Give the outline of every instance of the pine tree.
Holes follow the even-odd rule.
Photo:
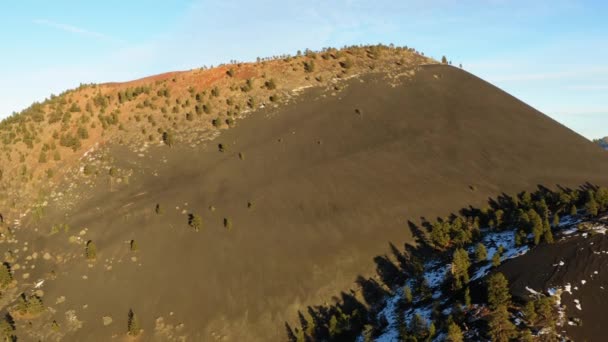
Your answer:
[[[576,209],[576,205],[572,204],[571,208],[570,209],[570,215],[572,216],[576,216],[578,212],[577,207]]]
[[[412,292],[410,286],[408,285],[406,285],[403,290],[404,298],[406,304],[411,304],[413,300]]]
[[[7,314],[4,318],[0,319],[0,338],[5,341],[16,341],[16,337],[15,339],[14,334],[15,329],[12,318]]]
[[[202,227],[202,219],[199,215],[195,214],[190,214],[188,223],[190,227],[191,227],[196,231],[198,232]]]
[[[0,269],[0,288],[4,288],[6,287],[12,282],[13,278],[10,266],[7,262],[1,264]]]
[[[475,254],[477,263],[478,262],[486,261],[487,259],[487,250],[484,244],[480,242],[476,245]]]
[[[556,212],[553,217],[553,221],[552,225],[555,229],[556,228],[559,226],[560,220],[559,216]]]
[[[448,325],[448,329],[446,341],[451,342],[462,342],[464,341],[463,334],[461,329],[456,323],[452,322]]]
[[[467,284],[469,280],[469,276],[468,272],[470,267],[470,262],[467,251],[461,248],[454,250],[451,271],[454,281],[454,287],[458,290],[462,288],[463,284]]]
[[[530,324],[530,325],[534,325],[536,323],[537,317],[536,311],[535,309],[535,305],[534,301],[528,301],[524,307],[523,312],[524,315]]]
[[[592,196],[587,202],[585,205],[585,209],[587,214],[594,217],[598,215],[598,209],[599,211],[598,205],[594,198]]]
[[[130,243],[130,251],[135,252],[139,250],[139,248],[135,240],[131,240]]]
[[[488,303],[491,309],[495,309],[500,306],[505,306],[509,304],[511,299],[511,296],[509,292],[508,282],[505,276],[501,273],[496,273],[489,277],[487,283],[488,299]]]
[[[135,336],[139,335],[141,331],[139,324],[138,319],[135,313],[131,310],[129,310],[128,316],[128,320],[127,331],[128,335]]]
[[[501,262],[501,257],[499,251],[496,251],[493,255],[492,260],[492,264],[495,268],[496,267],[500,266]]]
[[[508,342],[512,338],[516,336],[516,329],[509,319],[509,314],[505,305],[501,305],[496,308],[492,314],[488,323],[489,329],[489,333],[491,337],[492,341],[499,342]]]
[[[464,301],[465,305],[467,308],[471,306],[471,299],[469,286],[468,288],[467,286],[464,292]]]
[[[542,219],[538,213],[532,209],[530,209],[528,213],[528,215],[530,218],[531,223],[532,227],[532,232],[534,236],[534,241],[535,245],[538,245],[544,232],[543,222]]]
[[[427,328],[427,323],[426,321],[420,314],[416,313],[413,318],[411,324],[411,329],[413,333],[416,337],[420,339],[424,338],[427,334],[428,333]]]
[[[85,251],[85,255],[87,259],[92,260],[96,259],[96,246],[92,240],[89,240],[86,244]]]

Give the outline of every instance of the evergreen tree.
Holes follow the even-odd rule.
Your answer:
[[[13,278],[10,266],[7,262],[5,262],[1,264],[0,269],[0,288],[4,288],[6,287],[12,282]]]
[[[553,221],[552,226],[556,228],[559,226],[560,220],[559,216],[556,212],[553,217]]]
[[[570,214],[571,216],[575,216],[579,213],[578,212],[576,205],[572,204],[571,208],[570,209]]]
[[[470,262],[467,251],[461,248],[454,250],[451,271],[452,276],[454,280],[454,287],[458,290],[462,288],[463,284],[467,284],[469,280],[469,276],[468,272],[470,267]]]
[[[608,189],[603,187],[600,187],[595,193],[595,200],[597,203],[600,211],[606,210],[608,206]]]
[[[530,324],[533,325],[536,323],[537,317],[536,311],[535,309],[535,305],[534,301],[528,301],[524,307],[523,312],[524,315]]]
[[[491,309],[495,310],[498,306],[505,306],[509,305],[511,298],[509,291],[507,278],[501,273],[496,273],[489,277],[487,283],[488,299],[488,303]]]
[[[594,217],[598,215],[599,208],[597,203],[593,197],[592,197],[586,202],[585,206],[586,214]]]
[[[135,252],[139,250],[139,248],[135,240],[131,240],[130,243],[130,250],[133,252]]]
[[[484,244],[480,242],[480,243],[477,244],[475,250],[476,261],[479,262],[486,261],[487,259],[487,250]]]
[[[492,260],[492,264],[495,268],[496,267],[500,266],[501,262],[501,257],[499,251],[496,251],[493,255]]]
[[[534,236],[534,241],[535,245],[538,245],[544,232],[543,222],[541,217],[537,212],[532,209],[530,209],[528,213],[532,227],[532,232]]]
[[[508,342],[512,338],[516,337],[516,329],[509,319],[509,314],[505,305],[499,305],[494,311],[491,315],[490,319],[488,323],[489,329],[489,333],[492,341],[499,342]]]
[[[198,232],[202,227],[202,219],[199,215],[195,214],[190,214],[188,223],[190,227],[191,227],[196,231]]]
[[[403,297],[404,299],[406,304],[411,304],[413,300],[412,292],[410,286],[408,285],[406,285],[403,290]]]
[[[445,222],[437,222],[432,225],[430,237],[432,242],[434,246],[440,249],[446,248],[449,244],[450,240],[449,233],[449,225]]]
[[[7,314],[4,318],[0,319],[0,338],[4,341],[16,341],[16,337],[14,336],[15,328],[13,321],[9,314]]]
[[[426,321],[420,314],[416,313],[413,318],[411,324],[411,329],[413,333],[418,339],[422,339],[427,336],[428,333],[427,328],[427,323]]]
[[[86,244],[85,251],[85,255],[87,259],[92,260],[96,259],[96,246],[92,240],[89,240]]]
[[[167,131],[164,131],[162,135],[162,139],[165,144],[170,147],[174,145],[174,138],[172,133]]]
[[[469,286],[468,288],[467,286],[464,292],[464,301],[465,305],[467,308],[471,306],[471,299]]]
[[[544,241],[549,244],[555,243],[554,242],[554,240],[553,235],[551,229],[549,229],[545,231],[543,235]]]
[[[456,323],[452,322],[448,325],[448,328],[446,340],[446,341],[451,342],[462,342],[464,341],[463,334],[461,329]]]
[[[127,331],[128,335],[132,336],[136,336],[140,334],[141,330],[138,319],[135,313],[130,309],[128,314]]]

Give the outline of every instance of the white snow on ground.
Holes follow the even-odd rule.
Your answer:
[[[542,294],[537,291],[527,286],[524,288],[529,292],[535,295],[540,295]]]
[[[574,299],[574,303],[576,304],[576,308],[579,310],[582,310],[582,307],[579,300],[578,299]]]
[[[515,232],[511,231],[502,231],[504,232],[491,233],[487,234],[481,241],[486,247],[488,252],[488,259],[491,259],[498,250],[499,246],[502,246],[504,250],[501,256],[501,262],[515,257],[523,255],[528,252],[529,248],[528,246],[515,246]],[[472,281],[482,278],[489,273],[493,266],[490,264],[481,266],[474,274],[471,278]],[[475,250],[475,246],[471,246],[469,249],[470,254]]]

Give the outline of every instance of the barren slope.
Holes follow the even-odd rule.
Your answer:
[[[425,66],[412,78],[392,87],[382,73],[348,80],[345,89],[334,96],[320,89],[309,89],[294,102],[277,109],[264,109],[246,118],[211,141],[199,146],[152,146],[139,155],[115,144],[107,146],[112,165],[122,170],[134,170],[128,184],[110,185],[106,170],[98,174],[91,187],[82,184],[64,192],[78,196],[75,205],[63,210],[63,200],[52,201],[38,221],[29,214],[20,222],[24,228],[16,232],[19,241],[31,241],[29,250],[48,251],[52,256],[73,254],[74,259],[58,262],[56,258],[37,262],[28,279],[48,278],[43,287],[45,304],[56,309],[39,318],[45,325],[56,319],[61,325],[60,334],[71,340],[103,340],[126,333],[126,315],[130,307],[138,314],[146,339],[170,339],[155,329],[155,319],[160,316],[172,325],[172,337],[187,336],[192,340],[284,340],[284,321],[294,321],[298,309],[328,300],[340,290],[351,286],[357,275],[373,271],[372,257],[385,251],[389,241],[398,246],[408,241],[407,220],[446,215],[468,203],[481,206],[489,196],[535,188],[538,184],[574,186],[587,181],[607,185],[608,157],[600,148],[500,90],[463,71],[449,66]],[[83,244],[68,243],[68,237],[87,227],[82,239],[96,241],[98,257],[90,268],[82,255]],[[84,325],[69,332],[65,311],[74,309]],[[188,227],[188,213],[200,214],[204,223],[200,233]],[[73,230],[48,236],[51,225],[68,223]],[[29,339],[25,322],[18,321],[18,333]],[[128,241],[135,238],[140,251],[129,252]],[[101,324],[104,314],[115,320],[109,327]],[[162,216],[154,213],[156,203],[165,208]],[[223,227],[224,217],[229,219],[233,229]],[[21,282],[24,269],[13,271]],[[64,303],[54,304],[60,295],[68,298]],[[55,270],[53,278],[46,273]]]

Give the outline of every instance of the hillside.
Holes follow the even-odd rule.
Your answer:
[[[129,309],[136,313],[145,340],[285,340],[284,322],[293,322],[307,306],[328,302],[341,290],[352,288],[356,276],[373,274],[373,257],[385,252],[389,242],[400,248],[412,240],[407,223],[447,216],[465,205],[484,206],[488,197],[534,189],[539,185],[572,187],[588,182],[605,186],[608,157],[601,149],[520,101],[461,69],[439,64],[407,48],[353,47],[208,69],[166,74],[123,84],[88,85],[66,93],[8,119],[0,125],[2,139],[3,251],[14,281],[4,287],[1,306],[13,316],[20,339],[106,340],[126,334]],[[40,296],[47,310],[20,315],[15,307],[21,294]]]

